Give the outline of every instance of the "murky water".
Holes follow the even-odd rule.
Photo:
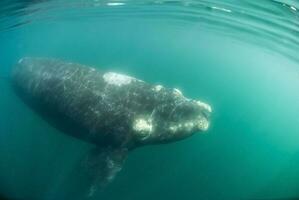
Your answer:
[[[11,88],[10,81],[11,70],[18,60],[24,56],[56,58],[93,66],[103,70],[115,71],[131,75],[150,83],[179,88],[188,97],[208,102],[213,108],[210,129],[204,134],[198,134],[176,143],[143,147],[130,152],[121,172],[117,176],[107,187],[95,193],[93,199],[256,199],[299,198],[299,103],[299,20],[298,1],[238,1],[232,0],[220,1],[216,0],[140,1],[129,0],[117,1],[87,0],[65,1],[59,0],[45,1],[4,1],[0,3],[0,168],[0,193],[3,198],[14,199],[88,199],[82,191],[85,187],[84,178],[78,174],[77,167],[92,145],[64,134],[50,125],[22,101]]]

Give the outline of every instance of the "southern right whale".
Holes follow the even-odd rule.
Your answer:
[[[16,65],[12,74],[12,82],[15,90],[21,98],[52,125],[67,134],[95,145],[95,149],[89,155],[86,163],[94,172],[93,190],[96,185],[103,186],[112,180],[116,173],[120,170],[128,151],[145,145],[169,143],[186,138],[197,132],[202,132],[208,130],[211,107],[207,104],[197,100],[188,99],[177,89],[166,88],[160,85],[153,85],[127,75],[111,72],[103,72],[95,68],[75,63],[49,58],[36,58],[24,57]]]

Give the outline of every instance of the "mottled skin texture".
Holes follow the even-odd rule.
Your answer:
[[[150,144],[165,143],[185,138],[200,130],[195,127],[188,130],[182,130],[175,133],[169,131],[170,124],[174,124],[201,116],[208,118],[209,111],[197,105],[195,101],[187,99],[181,95],[178,91],[161,87],[158,92],[154,86],[140,80],[132,78],[130,83],[121,85],[111,84],[107,83],[103,77],[103,73],[93,68],[78,64],[65,62],[56,59],[36,58],[22,58],[13,72],[13,77],[14,85],[24,95],[32,101],[39,102],[44,110],[56,112],[62,118],[67,118],[73,122],[71,126],[76,126],[75,132],[67,132],[67,134],[75,136],[100,146],[124,147],[129,149],[141,145]],[[144,139],[133,129],[134,119],[151,117],[153,128],[152,134]]]
[[[183,139],[190,136],[197,131],[205,131],[208,127],[208,120],[211,109],[207,104],[185,98],[177,89],[169,89],[158,85],[152,85],[137,79],[114,73],[105,73],[90,67],[78,64],[61,61],[56,59],[42,58],[23,58],[18,63],[13,72],[12,78],[14,87],[19,95],[34,109],[53,125],[65,133],[94,144],[101,149],[110,149],[109,151],[123,152],[143,145],[166,143]],[[97,157],[103,157],[102,153]],[[111,157],[117,157],[117,153]],[[99,176],[108,176],[104,174]]]

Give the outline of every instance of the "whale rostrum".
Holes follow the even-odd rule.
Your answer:
[[[98,168],[95,184],[104,185],[111,181],[115,175],[121,168],[126,156],[127,152],[140,146],[173,142],[186,138],[197,132],[203,132],[208,130],[210,114],[212,110],[209,105],[200,101],[185,98],[180,90],[168,88],[161,85],[153,85],[133,77],[115,72],[103,72],[95,68],[75,63],[49,58],[36,58],[26,57],[19,60],[12,73],[12,82],[15,90],[20,97],[48,122],[62,132],[95,145],[95,149],[88,157],[87,162],[91,168]]]

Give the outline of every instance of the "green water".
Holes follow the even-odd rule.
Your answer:
[[[130,153],[122,170],[108,187],[96,193],[92,199],[123,199],[127,200],[174,199],[198,199],[209,200],[299,198],[299,54],[299,15],[297,1],[224,1],[78,1],[72,3],[61,1],[26,3],[15,2],[3,3],[0,21],[0,155],[0,195],[9,199],[86,199],[79,189],[85,187],[82,177],[76,175],[76,167],[91,145],[63,134],[52,127],[29,108],[15,95],[9,84],[10,69],[21,57],[30,56],[52,57],[98,67],[99,69],[122,72],[154,84],[161,84],[168,87],[177,87],[188,97],[208,102],[213,108],[210,129],[204,134],[197,134],[185,140],[176,143],[138,148]]]

